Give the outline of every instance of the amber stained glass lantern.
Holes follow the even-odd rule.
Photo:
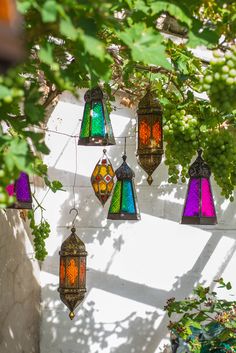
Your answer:
[[[109,159],[106,154],[106,150],[104,149],[103,151],[103,155],[98,162],[95,167],[91,176],[91,183],[94,190],[95,194],[103,206],[106,202],[111,194],[112,191],[114,186],[114,181],[115,173],[113,169],[112,165]]]
[[[138,116],[138,147],[137,151],[138,161],[140,165],[148,175],[147,180],[150,186],[153,181],[152,175],[155,170],[161,162],[163,151],[163,144],[162,121],[162,111],[161,106],[156,96],[156,94],[149,89],[146,94],[140,102],[138,106],[137,114]]]
[[[6,188],[8,195],[11,196],[15,197],[15,202],[10,206],[7,208],[20,209],[32,209],[32,199],[30,185],[29,181],[29,177],[26,173],[22,172],[21,172],[19,177],[15,182],[14,184],[9,184]]]
[[[198,156],[194,163],[190,166],[189,173],[190,178],[182,218],[182,224],[195,224],[212,225],[217,223],[216,213],[213,198],[210,181],[211,172],[209,167],[202,157],[202,151],[200,148],[198,151]]]
[[[76,234],[76,229],[73,227],[71,230],[71,234],[62,244],[60,252],[60,282],[58,290],[60,294],[60,297],[63,303],[67,306],[70,311],[69,316],[71,320],[75,317],[74,311],[77,306],[81,303],[84,298],[86,291],[86,259],[87,253],[83,242]]]
[[[78,144],[81,145],[91,146],[106,145],[115,145],[115,141],[109,114],[105,103],[103,94],[102,90],[98,86],[86,92],[84,97],[85,101],[85,105]]]
[[[134,183],[134,179],[135,175],[133,171],[126,162],[127,156],[125,155],[121,158],[123,158],[123,162],[121,166],[117,169],[115,173],[117,178],[117,181],[114,189],[110,206],[107,219],[120,220],[136,220],[140,219],[140,215],[138,206],[135,187]]]
[[[16,9],[16,0],[1,0],[0,3],[0,71],[3,72],[16,63],[23,59],[24,55],[24,47],[22,42],[21,33],[21,28],[20,17]]]

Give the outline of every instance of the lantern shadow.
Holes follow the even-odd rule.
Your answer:
[[[0,353],[21,352],[35,353],[39,351],[39,345],[38,336],[40,320],[40,286],[36,276],[39,276],[39,267],[37,261],[33,259],[32,240],[28,226],[19,216],[19,211],[13,210],[0,211],[0,224],[1,228],[0,245],[0,269],[0,320],[1,324],[0,331]]]

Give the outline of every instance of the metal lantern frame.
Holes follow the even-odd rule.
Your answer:
[[[72,321],[75,316],[74,311],[77,306],[82,302],[85,296],[86,290],[86,261],[87,253],[85,245],[81,239],[76,235],[76,231],[75,227],[72,227],[70,236],[62,243],[61,249],[59,253],[60,257],[60,282],[58,290],[60,294],[60,298],[70,311],[69,316]]]
[[[87,91],[84,96],[85,104],[83,116],[78,144],[78,145],[93,146],[115,145],[116,144],[109,115],[104,99],[103,93],[100,87],[96,87]],[[101,112],[104,125],[104,134],[102,135],[97,134],[93,135],[92,126],[93,128],[93,119],[95,119],[94,114],[94,107],[98,102],[101,107]],[[89,110],[89,119],[87,122],[87,115]]]
[[[209,225],[213,225],[217,223],[216,211],[215,208],[212,191],[210,180],[211,172],[210,168],[207,164],[202,157],[202,149],[198,149],[198,157],[190,167],[189,170],[189,174],[190,178],[186,195],[185,202],[183,210],[181,224],[192,224]],[[188,203],[189,202],[191,206],[191,192],[194,192],[191,189],[194,180],[199,183],[196,197],[198,202],[198,215],[190,216],[186,215]],[[203,188],[203,181],[207,181],[208,192],[208,196],[210,199],[212,210],[212,216],[208,216],[204,215],[202,211],[203,201],[202,186]]]
[[[115,185],[111,202],[107,218],[114,220],[140,220],[140,215],[136,193],[134,182],[135,173],[133,171],[126,162],[127,156],[124,154],[122,158],[123,160],[122,164],[115,172],[117,179],[116,185]],[[124,183],[129,182],[129,186],[134,209],[134,212],[130,212],[122,210],[123,206],[123,201]],[[113,211],[114,198],[118,195],[116,195],[117,189],[119,184],[120,186],[120,193],[118,196],[119,203],[118,208],[118,212]]]
[[[155,170],[161,162],[163,153],[164,153],[163,146],[163,138],[162,115],[162,108],[157,97],[155,92],[148,89],[146,94],[139,103],[137,112],[138,120],[138,145],[137,152],[138,162],[140,165],[148,175],[147,181],[150,186],[153,181],[152,175]]]

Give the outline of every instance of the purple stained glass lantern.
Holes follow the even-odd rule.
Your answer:
[[[32,209],[32,201],[31,192],[30,188],[29,177],[26,173],[22,172],[21,171],[19,178],[14,182],[16,183],[8,185],[6,189],[10,197],[11,196],[15,196],[16,200],[12,205],[7,208],[22,209]]]
[[[202,152],[200,148],[198,151],[198,156],[195,162],[190,166],[189,173],[190,178],[182,219],[181,223],[186,224],[199,224],[212,225],[217,223],[215,208],[212,193],[210,179],[211,172],[209,167],[202,157],[201,158]]]

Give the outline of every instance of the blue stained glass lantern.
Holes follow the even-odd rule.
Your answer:
[[[115,141],[114,137],[111,123],[108,111],[103,98],[103,94],[102,90],[98,86],[86,92],[84,97],[85,101],[85,104],[78,145],[94,146],[109,145],[115,145]]]
[[[9,196],[14,196],[15,198],[15,202],[10,206],[7,208],[20,209],[32,209],[32,201],[31,192],[30,188],[29,177],[26,173],[22,172],[21,171],[19,178],[16,180],[14,184],[12,184],[8,185],[6,189]]]
[[[121,158],[123,158],[123,162],[121,166],[115,172],[117,179],[112,198],[108,214],[108,219],[119,220],[139,220],[140,218],[135,188],[133,179],[135,175],[133,171],[126,162],[127,156],[125,155]]]

